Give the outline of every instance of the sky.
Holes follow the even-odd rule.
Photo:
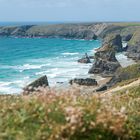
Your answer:
[[[0,0],[0,22],[11,21],[54,21],[79,22],[86,22],[107,21],[140,21],[140,0]]]

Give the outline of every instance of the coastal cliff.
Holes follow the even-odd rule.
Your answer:
[[[135,32],[131,39],[128,43],[127,55],[128,57],[133,59],[136,60],[140,60],[140,30],[139,30]]]
[[[0,27],[0,36],[21,37],[29,37],[33,38],[34,37],[51,38],[61,38],[78,39],[89,39],[87,40],[97,39],[97,37],[108,25],[104,23],[95,23],[91,24],[67,24],[49,25],[35,25],[27,26],[29,25],[14,27]]]
[[[136,23],[82,23],[76,24],[68,24],[46,25],[31,25],[4,27],[0,26],[0,37],[19,37],[36,38],[60,38],[75,39],[79,39],[94,40],[98,39],[102,40],[102,45],[97,51],[93,57],[94,58],[94,62],[91,69],[90,68],[89,73],[94,74],[99,74],[103,76],[104,77],[112,76],[116,73],[117,69],[121,67],[115,55],[119,52],[126,51],[127,56],[137,61],[140,59],[140,37],[139,39],[140,33],[140,24]],[[126,44],[127,42],[127,46],[124,48],[122,44],[125,41]]]
[[[122,39],[120,35],[108,35],[104,40],[103,44],[101,48],[97,49],[97,52],[95,54],[95,61],[92,67],[89,71],[90,74],[102,74],[102,76],[110,76],[114,74],[114,73],[120,65],[115,56],[116,52],[121,52],[122,50]]]

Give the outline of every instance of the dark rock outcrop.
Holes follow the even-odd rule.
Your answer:
[[[125,36],[123,36],[122,40],[127,42],[130,41],[131,37],[132,39],[133,34],[129,34]]]
[[[109,46],[115,50],[117,52],[121,52],[122,50],[122,38],[119,34],[115,35],[117,34],[109,34],[108,36],[104,38],[103,45],[104,46],[108,45],[109,43]]]
[[[85,57],[82,58],[77,61],[80,63],[87,63],[85,64],[90,63],[91,63],[90,58],[87,54],[88,53],[85,53]]]
[[[115,53],[114,48],[112,48],[109,44],[107,45],[106,45],[99,49],[95,54],[95,61],[93,65],[89,71],[90,74],[103,74],[101,75],[105,77],[108,76],[112,76],[116,70],[120,67],[120,65],[115,56]]]
[[[29,94],[31,92],[39,90],[37,88],[41,87],[45,87],[49,86],[48,80],[46,75],[44,76],[43,76],[39,78],[30,84],[26,86],[23,90],[24,90],[24,94]]]
[[[91,63],[90,59],[88,58],[82,58],[78,60],[78,63],[87,63],[85,64],[90,63]]]
[[[116,61],[117,62],[112,62],[100,60],[98,63],[98,61],[94,63],[92,67],[89,71],[90,74],[100,74],[104,77],[108,77],[113,76],[114,72],[118,69],[119,66],[120,68],[120,64]]]
[[[120,67],[120,65],[115,56],[116,51],[117,52],[121,52],[122,50],[122,40],[120,35],[112,35],[114,36],[108,35],[110,36],[107,36],[104,40],[103,44],[101,48],[97,49],[97,52],[95,54],[95,61],[92,67],[89,71],[90,74],[103,74],[101,75],[105,77],[108,76],[113,76],[114,72]]]
[[[99,92],[107,90],[108,86],[107,88],[107,85],[103,85],[97,89],[96,88],[96,92]]]
[[[97,86],[98,84],[96,80],[95,79],[87,78],[86,79],[78,78],[80,79],[76,78],[74,80],[70,80],[70,82],[69,82],[71,85],[75,83],[76,84],[86,86]]]

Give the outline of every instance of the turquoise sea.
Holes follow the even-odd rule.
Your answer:
[[[50,85],[53,86],[57,85],[58,82],[67,82],[71,79],[75,77],[83,77],[87,76],[88,71],[91,64],[79,64],[78,65],[77,60],[83,56],[86,51],[90,56],[94,53],[94,49],[100,46],[101,42],[97,40],[98,41],[76,40],[56,39],[34,38],[0,38],[0,92],[3,93],[17,93],[21,91],[23,87],[35,79],[43,75],[47,75]]]

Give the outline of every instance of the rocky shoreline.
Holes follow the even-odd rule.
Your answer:
[[[78,62],[83,63],[90,63],[90,58],[94,58],[94,62],[90,70],[89,69],[89,74],[98,74],[102,76],[103,77],[112,77],[112,79],[108,82],[100,87],[101,88],[96,90],[98,91],[105,90],[111,87],[117,83],[121,81],[116,78],[118,75],[118,69],[122,69],[120,64],[117,60],[115,54],[116,56],[116,53],[125,51],[128,58],[132,58],[134,60],[138,63],[139,63],[140,57],[140,26],[137,25],[133,26],[130,24],[127,25],[122,23],[121,24],[117,23],[84,23],[82,24],[66,24],[39,26],[33,25],[29,25],[14,27],[0,27],[0,37],[22,37],[33,38],[37,37],[46,38],[57,38],[78,39],[83,39],[92,40],[101,39],[103,43],[101,47],[100,48],[95,51],[97,51],[94,56],[86,57],[79,60],[78,61]],[[83,79],[81,80],[75,80],[77,81],[81,81],[87,85],[90,80],[86,81]],[[127,46],[125,48],[121,45],[123,41],[127,42]],[[81,84],[80,82],[79,85]]]

